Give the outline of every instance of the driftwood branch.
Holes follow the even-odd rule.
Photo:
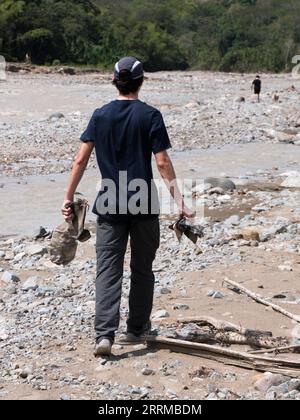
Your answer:
[[[287,345],[289,346],[277,347],[276,347],[268,349],[253,350],[249,351],[249,353],[254,354],[273,353],[279,354],[280,353],[300,353],[300,345]]]
[[[281,337],[275,338],[272,337],[272,332],[249,329],[228,322],[205,316],[178,319],[175,331],[167,336],[171,338],[181,339],[194,342],[211,344],[216,343],[224,345],[240,344],[245,344],[255,348],[270,348],[286,346],[290,344],[290,340]],[[183,325],[183,328],[178,327]]]
[[[227,332],[231,331],[232,332],[238,332],[242,334],[246,334],[251,331],[267,336],[272,336],[272,331],[264,331],[245,328],[241,325],[234,324],[234,323],[222,320],[216,319],[212,317],[208,316],[200,316],[185,317],[177,320],[178,323],[183,324],[195,323],[198,325],[211,325],[218,330],[222,330]]]
[[[275,311],[280,313],[291,319],[295,320],[296,322],[300,323],[300,316],[291,313],[279,306],[270,302],[269,302],[253,292],[247,289],[243,286],[238,283],[235,282],[226,278],[225,277],[224,282],[229,284],[230,285],[234,286],[235,289],[244,293],[255,301],[266,306],[270,307]]]
[[[243,352],[239,352],[225,348],[222,348],[215,346],[174,339],[163,337],[148,336],[147,343],[150,346],[169,349],[173,351],[201,357],[223,363],[227,365],[232,365],[248,369],[252,369],[264,372],[280,373],[292,377],[300,378],[300,363],[281,359],[270,358],[263,356],[256,355]]]

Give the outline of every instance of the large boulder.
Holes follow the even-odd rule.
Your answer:
[[[229,179],[225,178],[219,178],[209,177],[205,179],[204,182],[207,185],[211,187],[209,188],[220,188],[224,190],[225,191],[232,191],[236,189],[236,184],[235,186],[234,182]]]
[[[282,182],[281,186],[288,188],[300,188],[300,172],[295,171],[291,171],[281,175],[283,176],[287,176],[286,180]]]

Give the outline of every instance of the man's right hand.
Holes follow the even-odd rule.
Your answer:
[[[65,200],[61,209],[62,214],[66,222],[70,222],[72,219],[74,215],[71,207],[72,203],[73,202],[69,200]]]
[[[196,211],[192,210],[183,204],[182,206],[178,206],[178,209],[181,217],[192,218],[194,218],[196,215]]]

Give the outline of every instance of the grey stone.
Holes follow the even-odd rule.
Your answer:
[[[26,367],[24,368],[20,371],[19,375],[22,379],[26,379],[32,372],[32,369],[30,367]]]
[[[210,188],[215,188],[219,187],[223,189],[225,191],[232,191],[236,189],[236,186],[233,181],[230,180],[225,178],[218,178],[208,177],[210,178],[206,178],[204,181],[205,184],[210,185]]]
[[[42,246],[38,244],[34,244],[26,247],[26,252],[29,256],[42,255],[46,254],[47,252],[47,251],[46,247]]]
[[[288,188],[300,188],[300,172],[292,174],[289,176],[287,178],[284,182],[282,182],[281,186]]]
[[[20,281],[19,277],[18,277],[15,275],[7,271],[6,271],[2,274],[1,279],[2,281],[6,283],[12,282],[16,282],[15,283]]]
[[[286,379],[283,375],[278,374],[274,374],[270,372],[265,372],[265,373],[261,375],[259,379],[254,383],[254,388],[259,391],[264,392],[268,391],[271,387],[279,385],[287,380]]]
[[[59,112],[55,112],[57,113],[52,113],[54,114],[50,115],[49,120],[61,119],[65,117],[64,114],[63,114]]]
[[[271,390],[266,394],[266,400],[276,400],[277,398],[277,393],[275,391]]]
[[[63,395],[60,395],[59,399],[62,400],[71,400],[71,397],[70,396],[66,394],[61,394]]]
[[[210,393],[206,399],[209,400],[218,400],[218,398],[216,394],[214,393]]]
[[[225,296],[222,292],[213,290],[210,290],[207,294],[207,296],[212,297],[215,299],[220,299],[225,297]]]
[[[168,317],[170,316],[168,312],[165,310],[158,310],[158,311],[154,313],[153,318],[156,319]]]
[[[287,393],[292,390],[289,385],[289,382],[284,382],[279,385],[270,387],[268,391],[268,393],[272,393],[273,392],[277,394],[275,395],[281,395]]]
[[[14,257],[13,262],[18,262],[22,261],[22,260],[26,254],[24,253],[26,252],[23,252],[19,253]]]
[[[17,294],[17,289],[15,285],[13,284],[9,284],[6,289],[6,293],[10,294],[8,295],[13,295]]]
[[[184,304],[177,304],[173,306],[173,309],[176,310],[188,310],[190,307],[188,305]]]
[[[218,390],[217,386],[215,384],[211,383],[210,382],[207,386],[207,389],[208,393],[216,393]]]
[[[278,269],[281,271],[286,271],[290,272],[294,270],[293,269],[291,266],[287,265],[282,265],[278,266]]]
[[[237,215],[232,215],[232,216],[228,218],[223,222],[227,225],[238,226],[240,223],[240,217]]]
[[[36,290],[38,287],[39,279],[40,281],[39,277],[35,276],[31,276],[33,277],[30,277],[25,281],[21,287],[22,290],[25,291]]]
[[[155,373],[153,369],[146,367],[144,368],[143,368],[141,372],[143,376],[144,375],[147,376],[154,375]]]
[[[165,287],[162,287],[160,291],[161,294],[170,294],[171,292],[171,290]]]

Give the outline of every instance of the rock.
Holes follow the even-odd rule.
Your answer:
[[[274,299],[285,299],[288,297],[286,295],[282,294],[277,294],[272,297]]]
[[[211,188],[206,192],[210,195],[216,194],[220,195],[224,195],[225,194],[225,190],[219,187],[215,187],[217,188]]]
[[[171,290],[165,287],[162,287],[160,291],[161,294],[170,294],[171,292]]]
[[[270,207],[258,204],[258,205],[255,206],[251,209],[255,212],[260,213],[265,212],[270,210]]]
[[[231,200],[231,196],[229,195],[221,195],[223,196],[219,196],[217,199],[220,203],[224,204]]]
[[[14,282],[15,283],[20,281],[19,277],[7,271],[6,271],[2,274],[1,278],[1,282],[2,281],[6,283]]]
[[[290,272],[294,270],[293,269],[291,266],[287,265],[282,265],[278,266],[278,269],[281,271],[286,271]]]
[[[209,377],[210,377],[211,380],[221,380],[223,379],[223,375],[220,373],[216,371],[215,371],[211,373]]]
[[[177,304],[173,306],[173,309],[176,310],[188,310],[189,308],[189,306],[185,304]]]
[[[13,262],[20,262],[24,257],[26,255],[25,252],[20,252],[22,253],[19,253],[14,257]]]
[[[276,400],[277,398],[277,393],[274,391],[272,390],[266,394],[266,400]]]
[[[51,115],[50,114],[49,120],[61,119],[65,117],[64,114],[58,112],[56,113],[55,113]]]
[[[47,248],[38,244],[34,244],[26,247],[26,251],[27,255],[31,256],[38,255],[43,255],[47,253]]]
[[[213,290],[210,290],[207,294],[207,296],[212,297],[215,299],[220,299],[225,297],[225,295],[221,292]]]
[[[63,68],[63,73],[67,75],[75,75],[76,73],[76,72],[75,68],[69,67],[65,67],[67,68]]]
[[[240,103],[245,102],[245,97],[242,96],[238,98],[237,97],[236,102]]]
[[[227,225],[238,226],[240,223],[240,219],[239,215],[232,215],[232,216],[228,218],[223,222]]]
[[[0,258],[4,258],[6,254],[5,253],[4,251],[0,251]]]
[[[241,231],[241,234],[244,240],[251,241],[260,241],[260,236],[258,231],[252,228],[246,228]]]
[[[184,107],[188,109],[195,109],[199,108],[200,104],[200,103],[196,101],[192,101],[192,102],[186,104]]]
[[[13,295],[17,294],[17,289],[15,285],[14,284],[10,284],[5,290],[9,295]]]
[[[209,400],[218,400],[218,398],[216,394],[214,393],[210,393],[206,399]]]
[[[158,310],[153,316],[154,319],[156,319],[168,317],[170,316],[168,312],[165,310]]]
[[[33,232],[33,236],[35,239],[39,239],[44,237],[48,235],[48,233],[46,229],[43,227],[41,226]]]
[[[216,384],[212,383],[208,383],[207,388],[208,393],[214,393],[218,391],[218,388]]]
[[[32,369],[28,367],[26,367],[20,371],[19,375],[22,379],[26,379],[32,372]]]
[[[36,276],[31,276],[33,277],[30,277],[25,281],[21,287],[21,288],[23,291],[36,290],[38,288],[38,284],[40,279]]]
[[[232,191],[236,189],[236,185],[230,180],[225,178],[217,178],[209,177],[204,180],[204,183],[210,185],[210,188],[221,188],[225,191]]]
[[[273,393],[275,394],[275,398],[283,394],[285,394],[291,390],[289,386],[289,382],[284,382],[276,386],[273,386],[268,389],[267,398],[268,400],[268,394],[272,395]]]
[[[150,369],[152,368],[144,367],[146,368],[143,368],[141,372],[143,374],[141,375],[148,376],[153,375],[155,374],[154,370]]]
[[[59,399],[62,400],[71,400],[71,397],[70,396],[66,394],[61,394],[63,395],[60,395]]]
[[[276,386],[286,381],[286,377],[282,376],[284,375],[269,373],[271,372],[264,372],[266,373],[260,375],[256,375],[254,378],[255,381],[253,385],[255,389],[259,391],[264,393],[268,391],[270,387]]]
[[[276,132],[276,137],[279,143],[293,144],[294,143],[294,139],[295,135],[293,134],[288,134],[284,132]]]
[[[288,176],[286,180],[281,183],[281,186],[288,188],[300,188],[300,172],[292,171]]]
[[[6,261],[12,260],[14,257],[14,253],[11,251],[7,251],[4,258]]]

